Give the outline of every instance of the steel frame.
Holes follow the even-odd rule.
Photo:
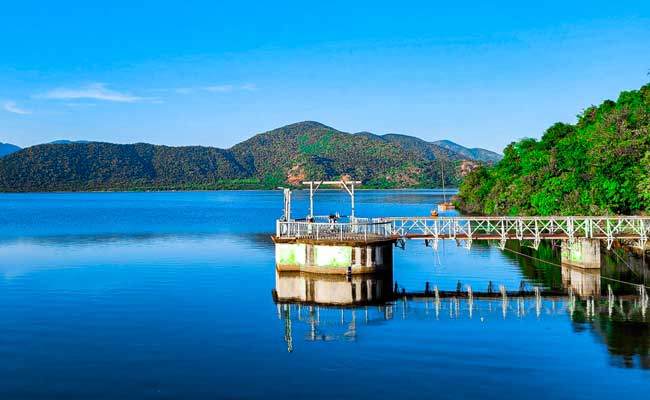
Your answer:
[[[521,241],[529,240],[533,243],[532,247],[537,248],[542,239],[558,239],[567,240],[572,243],[581,238],[606,240],[609,250],[615,240],[630,240],[638,247],[645,248],[650,232],[650,217],[632,216],[601,217],[583,216],[552,216],[550,217],[437,217],[392,217],[382,219],[393,223],[393,235],[401,238],[430,240],[435,249],[439,240],[450,239],[464,242],[469,249],[473,240],[496,240],[503,249],[507,240],[512,239]]]
[[[531,241],[533,248],[537,249],[542,239],[550,239],[567,240],[571,244],[580,239],[596,239],[606,241],[609,250],[615,240],[627,240],[642,249],[646,246],[650,232],[650,217],[632,216],[602,217],[580,216],[552,217],[396,217],[374,219],[352,218],[350,223],[329,223],[286,221],[277,221],[276,236],[283,238],[294,238],[305,237],[318,239],[332,237],[347,239],[389,237],[400,240],[411,239],[423,239],[436,250],[439,240],[453,240],[469,249],[474,240],[495,240],[503,250],[507,240]]]

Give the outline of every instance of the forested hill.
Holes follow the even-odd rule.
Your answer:
[[[638,90],[622,92],[616,102],[607,100],[601,105],[587,108],[579,117],[576,125],[558,123],[550,127],[539,140],[525,139],[509,145],[504,152],[504,158],[491,168],[480,168],[468,175],[460,188],[459,196],[462,207],[469,212],[504,215],[544,215],[629,214],[650,211],[650,84]]]
[[[405,136],[403,140],[389,140],[380,136],[345,133],[316,122],[301,122],[257,135],[226,150],[202,146],[173,147],[144,144],[117,144],[93,142],[66,142],[33,146],[0,158],[0,191],[59,191],[247,188],[260,188],[299,184],[303,179],[336,179],[350,177],[362,180],[368,187],[428,187],[441,185],[441,170],[444,166],[446,185],[456,185],[464,174],[479,163],[475,160],[419,139]]]

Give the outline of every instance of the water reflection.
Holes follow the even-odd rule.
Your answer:
[[[516,241],[508,241],[506,249],[501,253],[506,257],[517,261],[518,266],[524,276],[529,280],[551,289],[562,289],[566,291],[571,288],[575,293],[582,296],[607,295],[606,290],[609,286],[617,295],[638,293],[638,285],[650,286],[650,269],[644,257],[623,249],[616,249],[612,251],[603,251],[601,255],[601,270],[585,270],[561,264],[560,249],[558,244],[551,241],[545,241],[540,244],[537,251]]]
[[[375,274],[350,275],[316,274],[296,272],[283,272],[276,270],[276,284],[274,294],[276,302],[284,302],[299,303],[309,305],[328,305],[349,306],[384,303],[391,300],[393,296],[392,287],[392,271]]]
[[[602,317],[590,325],[590,328],[596,338],[606,345],[610,355],[610,364],[617,367],[634,368],[638,368],[650,370],[650,324],[642,320],[629,320],[614,318]]]
[[[590,296],[600,296],[601,292],[601,275],[600,270],[579,268],[564,265],[561,267],[562,283],[563,288],[572,290],[579,296],[583,297]]]
[[[285,336],[288,352],[295,351],[295,337],[308,341],[357,341],[362,335],[372,335],[372,329],[385,329],[386,325],[398,321],[420,321],[433,324],[470,323],[468,329],[484,329],[472,324],[498,324],[516,320],[526,323],[551,319],[566,319],[575,333],[592,332],[599,342],[605,345],[610,356],[610,364],[619,367],[650,369],[650,307],[647,295],[616,295],[608,285],[608,296],[600,296],[600,273],[570,268],[562,268],[563,282],[568,289],[568,296],[543,296],[541,291],[536,290],[534,295],[509,295],[504,292],[497,297],[485,298],[462,295],[445,297],[436,295],[424,296],[394,293],[392,289],[392,275],[338,276],[276,271],[276,286],[274,292],[278,318],[284,322]]]

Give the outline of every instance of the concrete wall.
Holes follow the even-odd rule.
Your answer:
[[[304,243],[276,243],[276,266],[279,271],[301,271],[325,273],[335,273],[346,274],[351,267],[351,273],[366,273],[392,268],[392,244],[386,243],[357,246],[327,245],[319,245]]]

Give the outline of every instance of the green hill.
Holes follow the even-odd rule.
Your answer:
[[[172,147],[147,144],[117,144],[93,142],[77,142],[33,146],[0,159],[0,191],[11,191],[147,190],[164,189],[256,188],[298,184],[305,179],[337,179],[346,176],[361,180],[369,187],[428,187],[441,185],[440,173],[442,164],[446,172],[446,185],[457,185],[469,161],[457,154],[423,141],[421,149],[392,140],[345,133],[319,123],[307,121],[290,125],[255,136],[226,150],[208,147]]]
[[[466,211],[490,214],[531,215],[631,214],[650,210],[650,84],[638,90],[622,92],[617,101],[607,100],[599,106],[592,106],[583,111],[575,125],[558,123],[549,128],[540,140],[526,139],[510,144],[504,151],[504,158],[491,168],[477,169],[468,175],[460,188],[459,195],[461,205]]]
[[[57,191],[156,188],[168,188],[197,185],[221,179],[233,179],[242,178],[247,175],[241,166],[224,150],[201,147],[172,147],[143,144],[125,145],[93,142],[93,143],[47,144],[30,147],[2,158],[0,162],[0,191]]]

